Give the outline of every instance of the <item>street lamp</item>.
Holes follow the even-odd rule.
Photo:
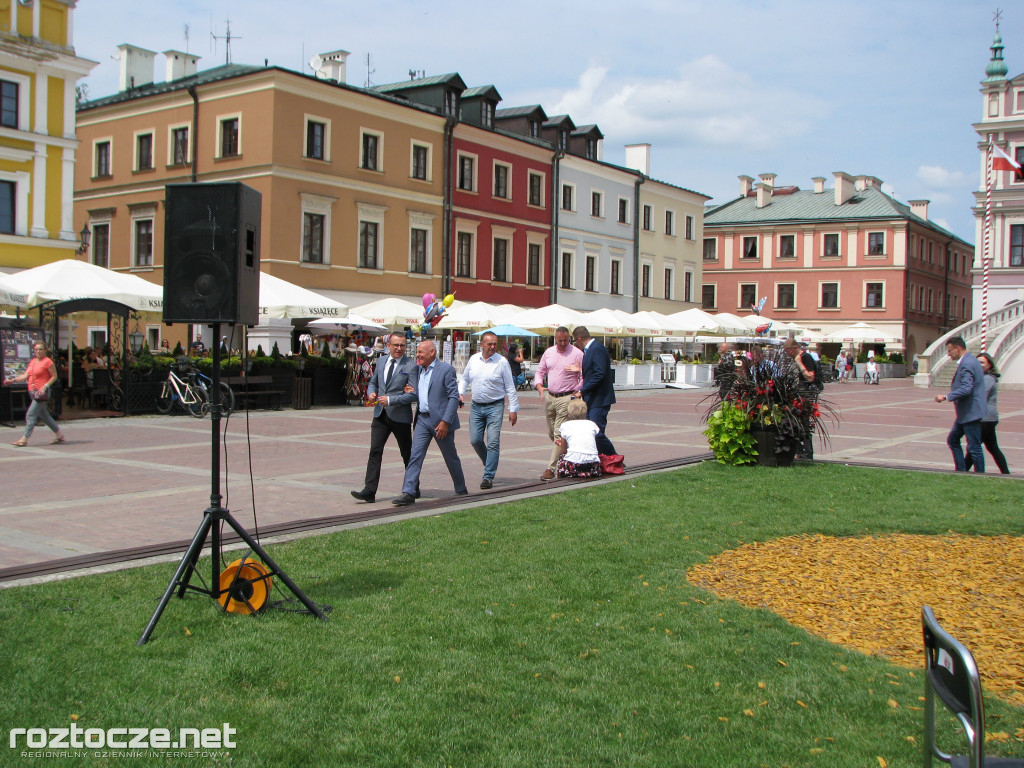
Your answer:
[[[130,347],[132,354],[137,355],[142,351],[143,343],[145,337],[139,328],[137,320],[134,330],[128,334]]]
[[[89,228],[87,221],[80,233],[81,244],[76,252],[79,256],[83,255],[89,248],[91,240],[91,236],[92,232]]]

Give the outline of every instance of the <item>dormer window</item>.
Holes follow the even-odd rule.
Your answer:
[[[568,144],[568,132],[564,130],[559,131],[558,149],[562,151],[567,150]]]
[[[593,160],[597,158],[597,144],[596,140],[592,138],[588,138],[586,141],[586,158]]]
[[[458,112],[458,93],[453,89],[449,89],[445,92],[444,109],[444,114],[447,116],[456,116]]]
[[[540,123],[535,120],[529,120],[529,136],[532,138],[539,138],[540,134]]]
[[[481,125],[486,128],[494,128],[495,105],[491,102],[485,101],[482,103],[481,118]]]

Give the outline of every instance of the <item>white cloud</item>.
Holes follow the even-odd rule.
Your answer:
[[[968,174],[962,171],[950,171],[940,166],[928,166],[924,165],[919,167],[916,173],[916,178],[932,189],[939,189],[943,190],[952,189],[970,184],[970,179]]]
[[[549,114],[570,114],[577,123],[597,123],[604,133],[619,143],[633,141],[658,141],[664,145],[678,145],[728,147],[738,150],[761,150],[778,148],[815,127],[824,116],[825,108],[819,100],[809,95],[757,82],[751,75],[732,68],[715,55],[707,55],[678,67],[674,77],[658,79],[614,78],[607,66],[593,65],[582,73],[576,87],[549,100]]]

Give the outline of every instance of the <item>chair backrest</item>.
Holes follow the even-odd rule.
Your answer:
[[[110,371],[107,369],[95,369],[93,372],[93,390],[106,390],[110,385]]]
[[[979,673],[972,653],[938,624],[930,605],[922,608],[922,623],[925,657],[925,724],[924,767],[930,768],[933,756],[947,763],[951,762],[952,756],[941,751],[936,744],[935,735],[936,698],[958,718],[965,731],[969,745],[968,764],[971,768],[982,768],[984,745],[984,710]]]

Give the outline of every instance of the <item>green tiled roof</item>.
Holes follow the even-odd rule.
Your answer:
[[[539,111],[546,120],[546,114],[540,105],[523,106],[497,109],[495,115],[497,119],[518,117],[531,115]]]
[[[78,111],[104,106],[141,97],[165,93],[195,85],[199,85],[262,71],[271,68],[259,66],[236,64],[227,64],[207,69],[190,76],[168,81],[157,82],[144,85],[84,103],[77,106]]]
[[[450,83],[461,84],[461,89],[465,90],[465,85],[458,73],[447,73],[449,74],[439,75],[387,84],[378,85],[372,86],[370,90],[385,93],[395,91],[402,91],[414,88],[427,87],[446,84]]]
[[[896,218],[914,221],[946,236],[964,242],[961,238],[932,222],[915,215],[909,206],[896,200],[883,192],[877,187],[869,187],[856,193],[843,205],[835,205],[835,190],[830,188],[819,194],[809,190],[798,190],[790,194],[772,196],[769,204],[762,208],[757,208],[755,195],[740,198],[706,210],[704,220],[705,227],[720,225],[738,225],[798,223],[810,223],[820,221],[859,221],[885,220]]]
[[[494,85],[484,85],[482,86],[478,86],[464,90],[461,95],[463,99],[466,99],[485,96],[492,96],[500,101],[501,97]]]

